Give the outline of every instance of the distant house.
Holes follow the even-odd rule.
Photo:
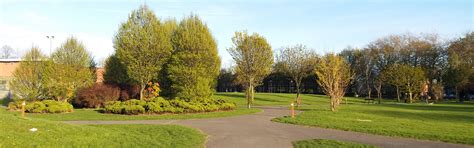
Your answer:
[[[19,59],[0,59],[0,99],[4,98],[8,95],[10,91],[9,92],[8,82],[12,77],[15,70],[19,65],[21,60]]]
[[[7,97],[10,91],[10,89],[8,85],[9,80],[13,77],[13,73],[18,66],[19,68],[19,65],[21,61],[21,59],[0,59],[0,99]],[[104,72],[104,69],[102,68],[97,68],[96,70],[96,74],[97,78],[96,83],[102,83],[104,80],[103,76]]]

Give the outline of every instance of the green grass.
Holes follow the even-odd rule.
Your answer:
[[[289,106],[292,101],[295,101],[296,95],[297,94],[281,93],[256,93],[254,97],[254,101],[253,105],[258,106],[262,106],[283,105],[287,105]],[[222,99],[228,101],[234,102],[239,106],[246,106],[247,104],[247,100],[245,99],[245,95],[242,93],[217,93],[212,97]],[[323,104],[327,102],[326,100],[318,99],[314,99],[317,98],[324,97],[321,95],[303,94],[301,95],[302,105],[319,105]]]
[[[261,111],[261,109],[251,108],[253,109],[240,108],[235,109],[237,110],[229,111],[214,112],[200,113],[176,114],[163,114],[141,115],[131,115],[109,114],[101,113],[97,110],[91,109],[75,109],[73,113],[50,114],[35,114],[37,113],[26,114],[27,117],[46,119],[56,121],[60,121],[83,120],[154,120],[177,119],[187,119],[210,118],[215,118],[222,117],[235,116],[256,113]],[[12,114],[20,114],[17,112],[9,112]]]
[[[466,102],[462,104],[450,102],[431,105],[422,103],[413,104],[395,103],[391,100],[387,100],[382,104],[363,104],[363,99],[348,97],[348,104],[342,103],[338,112],[331,112],[329,109],[329,98],[319,95],[303,95],[302,97],[304,106],[300,106],[299,109],[305,111],[293,119],[288,117],[282,117],[273,119],[273,121],[285,123],[296,124],[321,127],[383,135],[440,141],[474,145],[474,104],[471,102]],[[262,93],[257,95],[256,100],[256,104],[261,105],[282,105],[287,104],[292,101],[293,94],[272,94]],[[225,96],[243,97],[243,94],[217,94]],[[237,100],[237,98],[228,97],[229,100]]]
[[[0,147],[65,147],[63,146],[72,147],[147,147],[151,146],[156,147],[203,147],[206,137],[199,131],[191,128],[175,125],[73,125],[52,121],[42,119],[30,118],[23,119],[14,114],[8,113],[0,108]],[[33,132],[28,130],[35,127],[39,131]]]
[[[349,142],[344,142],[335,140],[319,139],[313,139],[309,140],[305,140],[297,141],[292,142],[294,148],[332,148],[336,147],[341,148],[373,148],[376,146],[370,145],[357,143]]]

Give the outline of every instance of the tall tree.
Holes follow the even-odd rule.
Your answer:
[[[82,42],[73,37],[69,37],[52,55],[52,61],[55,63],[50,66],[46,72],[47,78],[45,84],[48,88],[48,92],[51,96],[50,97],[54,98],[59,101],[67,102],[76,95],[76,91],[81,88],[87,87],[93,84],[94,76],[90,68],[92,59],[90,55],[85,48]]]
[[[312,63],[314,58],[311,57],[317,56],[316,55],[308,50],[306,46],[299,44],[297,45],[291,46],[283,48],[280,52],[280,53],[277,57],[277,62],[281,64],[284,73],[292,78],[294,83],[295,83],[297,95],[296,93],[296,101],[299,106],[301,103],[300,95],[301,91],[301,83],[302,79],[312,74],[312,72],[314,64]]]
[[[445,83],[449,86],[454,88],[457,99],[460,99],[459,90],[472,84],[473,86],[474,82],[470,80],[474,80],[474,32],[470,32],[463,37],[459,39],[452,42],[448,49],[448,65],[449,63],[448,69],[444,76]]]
[[[248,103],[248,108],[250,108],[253,102],[254,98],[254,88],[261,83],[262,80],[271,72],[271,68],[274,61],[273,57],[273,53],[271,47],[265,38],[256,33],[250,35],[245,31],[240,32],[236,32],[232,39],[233,47],[227,49],[232,57],[236,64],[235,70],[237,77],[237,81],[243,85],[246,90],[246,96]]]
[[[196,100],[210,98],[214,92],[214,89],[217,83],[217,78],[219,74],[220,64],[217,48],[217,44],[206,24],[201,21],[199,17],[195,15],[191,15],[180,22],[179,26],[173,34],[172,41],[174,47],[174,51],[171,57],[170,62],[167,66],[167,71],[168,77],[171,83],[172,95],[173,96],[190,100]]]
[[[49,62],[46,56],[42,53],[38,47],[32,47],[25,55],[20,63],[19,67],[15,69],[12,80],[8,82],[14,94],[15,95],[22,99],[34,101],[38,99],[43,99],[47,98],[47,94],[45,91],[45,84],[44,86],[45,75],[44,71],[47,69]]]
[[[330,107],[332,111],[337,111],[337,108],[341,101],[341,100],[345,93],[346,89],[349,84],[352,77],[352,73],[351,73],[349,64],[341,57],[336,55],[331,52],[318,60],[314,72],[318,78],[317,82],[321,87],[324,93],[330,97]]]
[[[397,72],[400,73],[400,77],[399,77],[398,81],[403,84],[402,88],[408,95],[409,99],[409,103],[413,103],[414,95],[420,93],[421,91],[422,85],[426,82],[426,78],[425,73],[422,69],[421,67],[415,67],[408,65],[402,64],[404,65],[401,65],[397,66]]]
[[[140,99],[143,99],[143,93],[146,83],[157,77],[162,68],[164,63],[167,62],[171,54],[172,48],[169,35],[163,27],[159,20],[152,11],[145,4],[137,10],[132,11],[128,19],[125,23],[122,23],[114,39],[114,47],[116,50],[116,54],[118,58],[126,67],[129,78],[140,85]]]
[[[116,55],[117,54],[113,54],[106,59],[104,69],[105,67],[104,80],[105,82],[115,84],[129,84],[130,82],[130,78],[128,77],[127,70],[124,64],[120,61]]]

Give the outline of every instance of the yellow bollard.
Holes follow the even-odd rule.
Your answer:
[[[25,109],[26,103],[24,100],[21,105],[22,105],[21,110],[22,114],[21,112],[23,119],[25,116]]]
[[[294,102],[292,101],[290,105],[291,105],[291,117],[294,118],[295,116],[294,106]]]

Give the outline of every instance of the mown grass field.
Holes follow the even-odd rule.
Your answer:
[[[293,119],[286,117],[273,119],[273,121],[287,123],[321,127],[383,135],[440,141],[474,145],[474,102],[459,103],[451,102],[440,103],[431,105],[423,103],[416,103],[412,104],[398,103],[386,99],[380,104],[364,104],[362,98],[357,98],[347,97],[348,103],[342,102],[338,112],[331,112],[329,109],[329,98],[325,96],[319,95],[304,94],[302,97],[302,105],[299,109],[305,111]],[[295,94],[258,93],[255,97],[255,105],[288,105],[294,100]],[[246,101],[243,93],[220,93],[215,96],[217,97],[236,102],[240,105],[245,105]]]
[[[31,118],[22,118],[14,114],[8,113],[2,108],[0,108],[0,147],[88,147],[151,147],[180,147],[184,148],[193,147],[204,147],[205,135],[198,130],[182,126],[174,125],[72,125],[43,119]],[[39,129],[35,132],[30,131],[31,127]]]
[[[313,139],[309,140],[305,140],[297,141],[292,142],[294,148],[335,148],[333,147],[342,148],[375,148],[375,146],[371,145],[357,143],[349,142],[344,142],[335,140],[319,139]]]

